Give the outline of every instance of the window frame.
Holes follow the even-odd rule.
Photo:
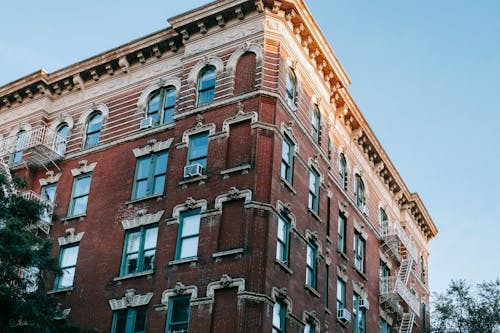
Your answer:
[[[188,147],[187,158],[186,166],[195,164],[199,164],[202,165],[203,169],[203,174],[206,174],[207,165],[208,160],[209,138],[209,131],[207,130],[208,131],[203,131],[195,133],[189,135],[188,143]],[[193,146],[193,142],[194,142],[193,138],[200,137],[202,136],[206,136],[206,139],[205,154],[203,155],[192,157],[191,154],[192,153],[194,148]]]
[[[346,308],[346,283],[340,278],[338,278],[337,281],[337,297],[336,295],[337,301],[337,310],[343,309]],[[340,295],[340,300],[339,298]]]
[[[339,182],[342,188],[344,189],[346,188],[347,180],[347,161],[345,155],[342,153],[340,153],[339,158]]]
[[[339,212],[338,221],[338,225],[337,236],[338,234],[337,243],[337,250],[346,255],[347,245],[346,231],[347,227],[347,217],[341,212]]]
[[[61,247],[59,253],[59,266],[61,269],[61,273],[56,275],[54,283],[54,289],[57,290],[72,288],[74,285],[74,279],[76,271],[76,266],[78,259],[79,250],[80,244],[78,243],[72,243]],[[76,252],[74,262],[74,264],[63,266],[64,256],[67,251],[72,248],[76,248]],[[63,278],[65,270],[69,270],[73,269],[73,273],[71,275],[71,285],[62,286],[61,283],[64,279]]]
[[[146,102],[146,117],[152,117],[155,121],[155,125],[161,125],[174,122],[174,115],[177,102],[177,88],[173,85],[169,85],[160,88],[150,93]],[[159,94],[158,108],[155,112],[151,112],[150,107],[150,101]],[[168,104],[166,103],[173,100],[173,103]],[[167,118],[167,111],[169,115]],[[169,94],[173,93],[173,95]],[[152,116],[154,115],[158,117]]]
[[[42,199],[47,201],[53,204],[55,204],[55,199],[57,191],[57,183],[50,183],[45,185],[41,186],[40,192],[40,196]],[[41,218],[44,221],[50,223],[52,219],[52,207],[44,207],[42,211]],[[53,187],[53,191],[52,198],[50,194],[48,194],[47,189],[52,189]]]
[[[308,204],[308,208],[312,211],[317,214],[319,214],[319,193],[320,183],[321,181],[319,172],[317,171],[313,168],[311,168],[309,178],[309,187]],[[312,178],[314,175],[314,189],[311,188],[311,184]]]
[[[366,333],[366,313],[365,309],[360,309],[359,307],[360,299],[361,301],[361,296],[355,292],[353,294],[353,333]]]
[[[156,152],[147,155],[141,156],[136,159],[136,163],[133,182],[131,199],[134,200],[145,198],[151,196],[160,195],[165,193],[168,163],[169,154],[168,150],[164,150]],[[150,158],[149,168],[147,178],[142,178],[138,179],[139,163]],[[155,174],[158,160],[160,160],[163,155],[166,155],[165,159],[166,161],[163,172]],[[138,183],[145,180],[147,181],[146,190],[146,194],[143,196],[138,196]],[[164,177],[162,185],[162,192],[155,192],[154,189],[156,183],[155,180],[158,177]]]
[[[53,146],[53,150],[58,154],[63,157],[66,151],[68,135],[70,130],[69,124],[67,122],[63,122],[57,126],[56,129],[56,135],[54,139]],[[61,133],[65,128],[65,132],[66,133],[62,134]]]
[[[279,300],[277,300],[274,304],[273,308],[272,325],[272,333],[285,333],[286,331],[286,323],[287,307],[285,303]],[[279,327],[275,325],[275,318],[276,312],[278,312],[279,320]]]
[[[118,318],[119,313],[126,313],[126,320],[124,329],[124,333],[145,333],[147,324],[147,316],[148,312],[146,306],[142,306],[138,307],[131,307],[113,311],[112,333],[121,333],[117,332]],[[135,326],[137,319],[137,315],[139,311],[144,311],[144,329],[141,331],[135,331]]]
[[[363,273],[365,272],[365,268],[366,248],[366,241],[358,231],[354,231],[354,267],[359,271]]]
[[[295,71],[291,68],[287,73],[287,75],[285,85],[285,98],[288,105],[294,110],[297,108],[296,102],[297,96],[297,77]]]
[[[356,172],[355,177],[355,182],[354,193],[356,206],[361,209],[364,209],[366,205],[366,186],[360,174]]]
[[[13,164],[21,163],[23,161],[24,149],[27,132],[26,130],[22,129],[16,133],[16,139],[14,147],[15,150],[11,153],[10,159],[10,163]]]
[[[306,249],[306,285],[310,286],[311,288],[316,289],[317,287],[317,264],[318,246],[308,241]],[[309,262],[309,258],[313,258],[310,260],[313,262]]]
[[[185,295],[181,295],[170,297],[168,301],[168,309],[166,327],[165,333],[173,332],[170,326],[186,325],[186,331],[187,333],[189,329],[189,325],[191,308],[190,302],[191,298],[191,294],[187,294]],[[187,316],[187,321],[176,322],[172,322],[172,316],[177,302],[181,302],[186,300],[187,298],[188,299]],[[177,330],[173,331],[177,333]]]
[[[315,333],[316,331],[315,324],[310,321],[306,321],[306,324],[304,328],[304,333]]]
[[[85,136],[84,140],[83,149],[88,149],[97,146],[99,143],[100,138],[103,124],[103,113],[100,111],[96,111],[89,116],[86,123],[85,130]],[[100,116],[98,129],[90,131],[90,124],[92,120],[99,116],[99,118]],[[90,142],[88,138],[92,135],[96,135],[95,142]]]
[[[319,144],[320,140],[321,130],[321,113],[319,107],[315,104],[311,112],[311,134],[315,142]]]
[[[207,105],[211,103],[215,100],[215,90],[217,79],[217,68],[213,65],[207,65],[201,69],[198,76],[196,94],[196,107],[199,107]],[[211,77],[205,78],[203,76],[212,71],[214,76],[213,80],[213,84],[203,88],[203,83],[213,79]],[[207,91],[210,96],[207,100],[201,100],[201,98]]]
[[[282,213],[278,218],[278,226],[276,252],[276,259],[278,260],[287,266],[289,266],[289,260],[290,238],[290,233],[291,221],[289,217]],[[281,240],[279,236],[280,222],[283,223],[284,229],[284,233],[285,239]],[[279,249],[280,245],[283,249],[282,257],[279,256]]]
[[[158,243],[158,224],[150,224],[152,225],[139,226],[141,227],[126,230],[125,235],[123,248],[122,259],[120,267],[120,276],[125,276],[139,273],[148,272],[154,272],[154,263],[156,255],[156,250]],[[128,252],[129,239],[131,235],[139,231],[140,233],[139,247],[137,251]],[[136,270],[133,272],[127,272],[127,257],[132,253],[137,253],[137,261]],[[154,247],[145,248],[146,236],[147,232],[152,229],[156,229],[156,237]],[[144,265],[145,253],[154,249],[153,259],[151,264],[152,268],[148,270],[144,270]]]
[[[281,164],[280,177],[286,181],[291,185],[293,184],[293,173],[294,155],[295,143],[285,134],[282,141],[282,153]],[[288,147],[288,153],[285,159],[285,153],[284,149],[286,144]],[[285,177],[283,177],[283,172],[284,174]]]
[[[180,219],[177,238],[175,256],[175,260],[179,260],[192,258],[196,258],[198,254],[199,240],[200,231],[201,223],[201,209],[200,208],[194,209],[184,211],[180,213]],[[197,215],[199,220],[198,223],[198,228],[197,233],[184,236],[182,235],[184,226],[184,219],[188,217],[196,216]],[[196,255],[191,256],[181,257],[182,250],[183,246],[183,242],[187,239],[191,238],[197,238],[197,242]]]
[[[81,175],[74,177],[73,182],[71,194],[69,207],[68,208],[68,212],[67,216],[69,217],[76,216],[85,215],[87,210],[90,191],[92,179],[92,173],[86,173]],[[75,196],[75,192],[77,185],[78,181],[80,181],[85,178],[89,178],[89,185],[88,191],[86,194],[78,195],[80,196]],[[85,211],[81,213],[76,214],[74,213],[75,205],[75,201],[78,199],[85,197],[86,195],[87,199],[85,206]]]

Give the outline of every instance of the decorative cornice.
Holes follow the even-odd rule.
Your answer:
[[[94,170],[97,164],[97,162],[94,162],[89,165],[87,160],[83,160],[79,161],[79,168],[77,168],[71,169],[71,174],[75,177],[80,175],[83,174],[91,172]]]
[[[112,311],[124,309],[130,307],[137,307],[147,305],[150,301],[153,296],[153,292],[142,295],[136,294],[136,289],[126,289],[124,298],[118,299],[112,299],[108,301]]]

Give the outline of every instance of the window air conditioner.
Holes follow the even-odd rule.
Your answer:
[[[351,318],[351,314],[350,313],[347,309],[343,308],[338,310],[337,311],[337,319],[342,322],[345,323],[346,323],[350,322]]]
[[[201,164],[197,163],[193,164],[184,166],[184,178],[188,178],[192,177],[201,176],[203,175],[203,167]]]
[[[366,299],[360,299],[359,302],[359,308],[362,309],[369,310],[369,301]]]
[[[155,121],[153,117],[147,117],[143,119],[141,119],[140,126],[141,129],[151,128],[155,126]]]

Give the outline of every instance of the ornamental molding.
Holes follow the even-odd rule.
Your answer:
[[[145,146],[139,148],[135,148],[133,149],[133,153],[136,158],[140,157],[164,150],[168,149],[173,141],[173,137],[164,141],[157,141],[156,139],[152,139],[148,140]]]
[[[288,139],[292,141],[294,150],[294,154],[298,154],[299,152],[299,143],[294,134],[293,130],[295,126],[295,120],[291,120],[287,123],[281,123],[281,132],[282,136],[286,136]]]
[[[59,126],[65,122],[68,126],[69,130],[73,129],[74,125],[74,121],[71,115],[70,115],[66,113],[61,113],[54,119],[52,121],[49,127],[54,131],[56,131]],[[67,138],[68,136],[68,139],[70,134],[68,130],[68,133]]]
[[[166,78],[161,78],[156,81],[148,86],[141,94],[139,98],[137,103],[138,111],[141,113],[145,113],[147,109],[147,103],[151,94],[156,91],[164,87],[173,86],[176,90],[176,96],[178,97],[179,93],[181,89],[181,80],[176,77],[168,77]]]
[[[137,217],[134,218],[129,220],[122,220],[121,223],[124,230],[126,230],[136,228],[141,226],[148,225],[156,223],[158,223],[161,218],[163,215],[164,211],[162,210],[155,213],[148,213],[147,214],[145,210],[139,210],[137,213]]]
[[[245,291],[245,278],[233,278],[224,273],[219,281],[210,282],[207,286],[206,296],[213,299],[215,295],[215,290],[227,288],[231,288],[236,287],[238,288],[238,293]]]
[[[66,245],[75,243],[80,242],[83,237],[85,233],[86,232],[81,232],[77,234],[75,234],[75,229],[73,228],[69,228],[67,229],[66,230],[66,236],[62,237],[58,237],[58,242],[60,246],[64,246]]]
[[[364,225],[361,224],[357,221],[355,220],[354,219],[353,224],[355,231],[357,231],[365,241],[368,239],[368,233],[363,229],[365,228]]]
[[[317,248],[318,254],[318,258],[322,253],[322,244],[320,240],[319,241],[319,236],[317,231],[312,231],[308,229],[306,229],[305,233],[305,237],[308,243],[315,245]]]
[[[234,75],[236,68],[237,64],[241,56],[248,52],[255,54],[256,58],[256,65],[258,66],[262,63],[263,57],[263,52],[262,48],[259,44],[246,42],[244,44],[234,51],[228,60],[226,67],[226,71]]]
[[[304,323],[308,323],[313,324],[315,328],[314,332],[320,332],[321,323],[316,312],[317,311],[312,310],[310,311],[304,310],[302,314],[302,320]]]
[[[272,287],[271,294],[271,300],[275,303],[279,301],[285,303],[287,306],[287,314],[291,314],[293,311],[293,302],[291,298],[288,294],[288,290],[285,288]]]
[[[358,282],[354,280],[352,280],[353,291],[359,295],[362,299],[366,299],[368,298],[368,294],[363,283]]]
[[[192,135],[203,132],[207,131],[209,132],[209,136],[215,134],[216,127],[215,123],[203,124],[203,118],[200,114],[196,117],[196,121],[194,127],[191,128],[184,131],[182,138],[182,145],[179,147],[187,147],[189,144],[189,137]]]
[[[174,288],[163,291],[161,299],[161,304],[165,305],[165,309],[167,309],[169,304],[169,298],[184,295],[191,295],[191,299],[195,299],[198,298],[198,290],[197,286],[193,285],[189,285],[189,286],[186,285],[181,282],[177,282],[174,287]]]
[[[109,114],[109,110],[105,103],[98,102],[93,102],[91,107],[87,108],[81,115],[77,123],[78,125],[82,125],[86,124],[87,121],[90,116],[95,112],[101,112],[102,116],[102,122],[104,123],[107,118],[108,120]]]
[[[22,131],[29,132],[33,129],[32,128],[31,124],[25,122],[21,122],[12,129],[6,139],[8,140],[10,139],[11,141],[14,140],[13,142],[15,142],[18,132],[22,130]]]
[[[59,180],[62,174],[61,172],[54,174],[54,171],[49,171],[44,175],[47,177],[43,178],[40,178],[39,181],[40,185],[43,186],[55,183]]]
[[[195,65],[193,67],[188,75],[187,81],[189,86],[193,86],[197,83],[200,71],[205,67],[209,65],[214,66],[216,70],[216,74],[219,75],[223,72],[224,68],[223,61],[218,57],[214,55],[205,56]]]
[[[92,172],[95,168],[97,164],[97,162],[94,162],[89,165],[87,160],[82,160],[78,162],[79,164],[79,168],[77,168],[71,169],[71,174],[75,177],[83,174]]]
[[[235,116],[225,119],[223,123],[222,130],[222,131],[227,133],[228,134],[229,134],[231,125],[234,124],[241,122],[248,121],[252,124],[258,121],[258,114],[255,112],[244,112],[243,102],[242,104],[240,100],[237,105],[237,108]]]
[[[112,299],[108,301],[112,311],[114,311],[128,308],[129,307],[135,307],[144,306],[148,304],[153,296],[152,292],[142,295],[136,294],[136,289],[126,289],[124,297],[120,299]]]
[[[247,204],[251,202],[252,198],[252,192],[250,189],[240,190],[239,189],[235,187],[231,187],[229,191],[218,196],[215,200],[215,209],[223,210],[222,209],[223,203],[226,202],[234,200],[243,199],[244,199],[244,204]]]
[[[175,206],[173,209],[172,217],[178,220],[180,217],[181,212],[190,210],[195,209],[200,209],[201,213],[207,210],[208,203],[206,199],[197,200],[191,197],[188,197],[184,203]]]
[[[347,267],[344,265],[337,265],[337,274],[340,279],[346,283],[348,282],[349,278],[348,274],[347,273]]]

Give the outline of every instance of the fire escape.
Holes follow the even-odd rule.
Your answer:
[[[7,183],[5,189],[8,194],[18,194],[26,199],[36,201],[42,204],[44,208],[37,223],[37,227],[47,234],[49,234],[54,204],[48,200],[44,199],[38,194],[32,191],[17,191],[13,184],[10,168],[19,165],[24,165],[35,168],[43,167],[47,169],[47,165],[52,164],[59,169],[55,162],[63,158],[66,146],[66,139],[60,136],[53,130],[45,126],[37,126],[28,131],[23,131],[14,136],[4,138],[0,140],[0,173],[4,175]]]
[[[418,252],[415,244],[408,235],[399,222],[383,221],[381,227],[382,247],[388,255],[396,259],[399,263],[399,268],[398,273],[394,276],[388,276],[380,277],[379,291],[380,295],[380,304],[384,306],[387,311],[394,313],[401,319],[398,333],[411,333],[415,318],[420,312],[420,302],[416,295],[413,294],[408,287],[408,282],[412,267],[418,256]],[[407,306],[405,307],[401,306],[401,300]],[[405,308],[409,309],[405,313]]]

